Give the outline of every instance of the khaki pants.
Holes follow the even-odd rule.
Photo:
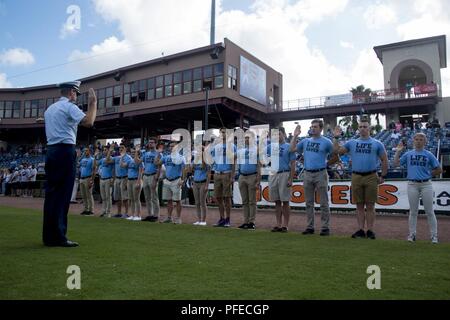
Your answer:
[[[319,192],[320,199],[321,221],[321,226],[322,230],[329,229],[330,211],[329,207],[328,188],[328,174],[326,170],[318,172],[309,172],[305,171],[303,184],[304,188],[306,205],[307,221],[307,229],[314,229],[314,215],[315,195],[315,191]]]
[[[138,188],[136,188],[136,184],[138,180],[128,180],[128,182],[127,186],[131,209],[131,215],[134,216],[135,214],[140,215],[141,208],[140,197],[141,192],[142,188],[142,182]]]
[[[256,188],[255,186],[257,174],[246,176],[244,176],[241,174],[238,181],[242,200],[244,217],[244,223],[247,224],[251,223],[255,223],[256,209]]]
[[[205,221],[207,208],[206,207],[206,198],[208,190],[206,189],[205,191],[206,183],[207,182],[200,183],[196,183],[194,182],[192,187],[195,200],[196,207],[197,213],[198,221]]]
[[[143,187],[146,204],[148,215],[153,216],[159,217],[160,206],[159,202],[158,193],[158,184],[156,180],[156,188],[152,189],[152,184],[154,183],[156,175],[146,176],[144,174],[143,181]]]
[[[80,186],[81,194],[84,206],[84,210],[86,211],[93,212],[93,204],[94,202],[92,193],[93,187],[94,186],[89,187],[89,184],[90,178],[85,178],[87,179],[81,179],[80,182]]]
[[[102,213],[111,214],[111,205],[112,207],[111,198],[111,187],[112,179],[108,179],[104,180],[100,179],[100,192],[102,200]]]

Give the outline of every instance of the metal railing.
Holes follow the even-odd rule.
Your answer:
[[[368,94],[354,94],[327,96],[284,101],[283,104],[282,111],[289,111],[315,109],[325,107],[347,105],[357,105],[375,103],[397,100],[404,100],[421,98],[426,97],[432,97],[437,96],[438,92],[436,84],[427,84],[425,85],[420,85],[413,87],[409,92],[405,89],[389,89],[372,91]],[[269,110],[272,112],[276,112],[280,110]]]

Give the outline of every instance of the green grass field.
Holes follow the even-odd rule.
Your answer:
[[[306,237],[294,232],[285,234],[273,233],[264,230],[248,231],[186,225],[171,225],[77,216],[69,216],[69,238],[80,243],[79,248],[46,248],[41,243],[42,215],[40,211],[0,207],[0,299],[252,299],[450,299],[450,244],[431,245],[428,241],[411,244],[405,241],[356,239],[334,236],[323,238],[315,235]],[[381,290],[368,290],[365,284],[369,276],[366,272],[368,265],[378,265],[381,269]],[[65,286],[69,275],[65,272],[69,265],[78,265],[81,269],[81,290],[70,290]]]

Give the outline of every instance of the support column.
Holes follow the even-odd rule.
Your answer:
[[[336,115],[332,114],[331,115],[327,115],[323,117],[324,127],[323,132],[325,135],[329,128],[332,132],[337,125],[337,119]]]
[[[397,109],[386,109],[385,114],[385,125],[387,129],[388,127],[390,122],[395,121],[393,122],[398,122],[399,120],[399,110]]]

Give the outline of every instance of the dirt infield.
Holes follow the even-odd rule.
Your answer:
[[[374,230],[378,238],[387,239],[398,239],[402,240],[406,239],[408,232],[408,216],[405,214],[379,215],[378,213]],[[330,225],[331,233],[337,235],[349,236],[358,229],[355,214],[352,212],[349,213],[332,213],[331,221]],[[26,198],[0,197],[0,205],[21,208],[43,209],[43,198]],[[275,214],[273,209],[258,209],[256,220],[256,225],[258,229],[271,229],[275,223]],[[294,210],[291,215],[289,227],[289,232],[300,232],[304,230],[306,226],[306,215],[304,211]],[[450,242],[450,217],[437,215],[439,242]],[[429,240],[429,231],[426,216],[419,215],[417,226],[417,236],[418,240]],[[182,213],[182,217],[183,223],[192,223],[196,221],[195,207],[189,206],[183,206]],[[242,209],[236,208],[231,211],[231,219],[232,227],[238,227],[242,222]],[[209,207],[208,211],[207,220],[209,227],[216,222],[219,216],[217,207]],[[70,214],[79,214],[83,209],[82,203],[71,204],[70,209]],[[101,205],[96,201],[94,212],[97,217],[101,212]],[[316,230],[320,230],[320,214],[316,213]],[[165,218],[168,210],[162,206],[160,215],[161,219]],[[147,211],[143,203],[142,210],[142,216],[146,216]],[[115,214],[116,207],[114,206],[113,212]]]

